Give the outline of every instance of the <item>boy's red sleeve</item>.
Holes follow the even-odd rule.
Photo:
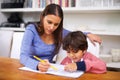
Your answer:
[[[67,57],[65,57],[61,63],[63,65],[70,63],[72,63],[71,59]]]

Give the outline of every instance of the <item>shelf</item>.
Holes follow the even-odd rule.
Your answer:
[[[9,8],[5,9],[1,9],[1,12],[40,12],[44,9],[40,8],[15,8],[17,9],[13,8],[11,9]]]
[[[97,8],[92,7],[89,7],[85,8],[63,8],[63,11],[66,13],[118,13],[119,12],[120,14],[120,8],[99,8],[95,7]]]
[[[120,36],[120,32],[116,32],[112,31],[114,32],[106,31],[101,31],[97,30],[99,31],[90,30],[86,30],[82,32],[92,32],[93,34],[104,35],[116,36]],[[6,28],[3,27],[1,28],[0,29],[1,30],[6,30],[19,31],[25,31],[25,28],[9,28],[11,27],[8,28],[4,27]]]
[[[15,31],[21,31],[19,32],[23,31],[21,32],[25,31],[25,28],[9,28],[11,27],[7,28],[2,28],[4,27],[0,28],[0,30],[4,30]]]
[[[120,70],[120,62],[110,62],[112,63],[107,63],[107,67],[115,68],[119,68]]]
[[[94,34],[103,35],[116,36],[120,36],[120,32],[116,31],[112,31],[102,30],[104,31],[100,30],[95,30],[97,31],[93,30],[87,30],[84,32],[90,32]]]
[[[110,13],[108,12],[112,13],[110,12],[117,13],[115,12],[119,13],[118,12],[120,13],[120,7],[110,8],[99,8],[95,7],[97,8],[91,7],[81,8],[77,7],[79,8],[75,7],[70,7],[72,8],[63,8],[64,13]],[[43,11],[43,8],[15,8],[17,9],[13,8],[11,9],[9,8],[7,9],[1,9],[1,12],[6,12],[4,13],[11,12],[39,12]]]

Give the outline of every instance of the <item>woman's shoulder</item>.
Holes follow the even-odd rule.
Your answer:
[[[26,29],[35,29],[38,25],[40,22],[28,22],[26,25]]]
[[[36,30],[36,25],[32,23],[26,25],[25,33],[29,33],[27,34],[31,33],[35,35],[38,35],[37,28]]]
[[[35,29],[35,25],[33,24],[28,24],[26,27],[27,30],[34,30]]]
[[[63,29],[63,36],[62,34],[63,38],[70,32],[70,31],[66,29]]]
[[[64,28],[63,29],[63,33],[69,33],[70,31]]]
[[[37,23],[33,22],[35,23],[31,22],[33,23],[28,23],[26,26],[26,30],[29,30],[35,33],[37,33]]]

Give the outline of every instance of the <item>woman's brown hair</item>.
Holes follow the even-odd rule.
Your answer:
[[[59,5],[55,4],[49,4],[49,6],[48,4],[42,13],[41,12],[40,18],[40,22],[37,29],[39,34],[39,35],[43,35],[44,31],[43,25],[44,27],[43,22],[43,20],[45,16],[50,15],[55,15],[60,17],[61,19],[61,21],[57,29],[53,32],[54,38],[55,43],[54,41],[55,45],[54,54],[57,54],[61,45],[62,39],[63,23],[63,11],[61,7]]]

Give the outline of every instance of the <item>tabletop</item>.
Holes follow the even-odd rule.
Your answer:
[[[108,71],[107,72],[103,74],[99,74],[85,73],[81,76],[78,78],[72,78],[60,76],[58,76],[50,74],[46,74],[38,73],[28,71],[24,71],[17,68],[19,68],[23,66],[24,65],[20,64],[19,60],[11,58],[0,57],[0,80],[120,80],[120,72]]]

